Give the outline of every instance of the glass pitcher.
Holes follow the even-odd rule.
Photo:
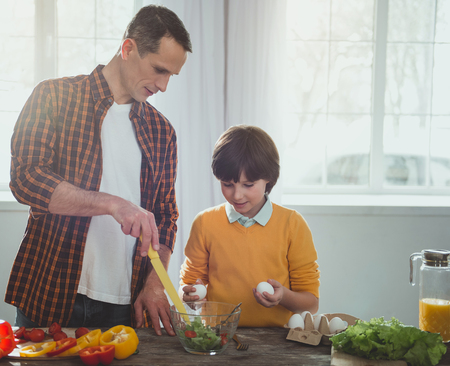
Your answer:
[[[450,254],[450,250],[438,250],[428,249],[418,253],[413,253],[410,257],[410,283],[415,286],[414,263],[420,258],[422,262],[420,267],[419,286],[419,329],[434,333],[440,333],[444,342],[450,342],[450,265],[449,267]]]

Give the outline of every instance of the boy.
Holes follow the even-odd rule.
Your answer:
[[[241,125],[232,127],[221,136],[215,145],[212,164],[213,175],[220,181],[222,192],[227,202],[199,213],[194,221],[185,251],[186,258],[181,269],[181,284],[184,301],[197,301],[199,296],[188,296],[195,290],[191,284],[202,283],[208,286],[207,300],[237,304],[243,302],[239,326],[259,327],[284,326],[292,314],[308,310],[313,314],[318,311],[319,283],[319,273],[316,252],[310,231],[304,219],[295,211],[270,202],[269,195],[279,176],[279,156],[276,146],[268,134],[258,127]],[[258,293],[255,288],[257,284],[266,279],[275,289],[273,296],[266,292]]]

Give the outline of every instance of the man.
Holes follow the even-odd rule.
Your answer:
[[[11,190],[19,202],[31,206],[26,232],[13,265],[4,301],[17,307],[16,326],[48,326],[54,322],[71,327],[106,327],[120,324],[140,327],[148,324],[149,317],[157,334],[162,335],[159,319],[170,336],[175,334],[170,324],[169,305],[162,285],[147,256],[149,245],[157,250],[166,268],[174,245],[178,212],[175,195],[177,152],[176,134],[170,122],[146,101],[149,96],[166,89],[170,76],[179,74],[191,49],[190,37],[180,19],[167,8],[151,5],[141,9],[128,25],[119,51],[106,66],[99,65],[90,75],[44,81],[36,87],[18,118],[12,139]]]

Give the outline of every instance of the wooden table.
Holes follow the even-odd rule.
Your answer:
[[[156,336],[152,329],[138,329],[137,332],[140,342],[138,349],[139,353],[124,360],[114,360],[111,365],[132,365],[136,366],[147,365],[211,365],[215,364],[228,365],[298,365],[323,366],[330,365],[331,359],[331,346],[320,345],[316,346],[310,346],[298,342],[286,340],[288,330],[281,328],[239,328],[237,334],[242,342],[251,345],[247,351],[237,351],[235,342],[233,340],[223,354],[211,356],[194,355],[186,352],[183,348],[177,337],[163,336]],[[19,366],[25,365],[32,366],[45,366],[54,364],[55,366],[84,365],[78,358],[54,361],[39,361],[31,358],[26,360],[20,359],[2,358],[0,362],[0,366],[6,365]],[[450,351],[449,350],[438,365],[450,366]]]

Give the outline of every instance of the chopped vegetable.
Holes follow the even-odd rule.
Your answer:
[[[330,338],[335,349],[343,351],[350,354],[371,359],[404,360],[412,366],[430,366],[438,364],[443,354],[446,353],[447,347],[442,343],[443,339],[439,334],[426,332],[412,326],[406,326],[398,320],[393,318],[389,321],[385,321],[383,317],[371,319],[369,322],[357,320],[355,325],[348,327],[345,331],[335,335]]]
[[[178,330],[178,334],[180,338],[184,343],[186,347],[194,350],[201,351],[217,350],[222,348],[222,346],[226,344],[228,340],[226,333],[224,338],[216,334],[215,330],[212,329],[209,325],[205,326],[202,322],[200,317],[195,317],[194,321],[189,324],[186,324],[186,330]],[[193,334],[189,332],[193,332],[197,335],[194,337],[188,337]]]
[[[52,336],[56,333],[61,332],[62,329],[59,323],[55,322],[49,327],[48,333]]]
[[[74,338],[71,337],[56,341],[56,347],[52,350],[48,352],[47,351],[47,356],[51,357],[56,356],[70,349],[75,346],[76,346],[77,342],[78,341]]]
[[[53,340],[56,341],[57,341],[67,338],[67,334],[64,332],[60,331],[53,334]]]
[[[44,340],[45,336],[45,332],[41,329],[34,329],[30,332],[29,336],[31,341],[36,343],[41,342]]]
[[[0,321],[0,359],[5,356],[12,352],[16,346],[15,338],[14,333],[11,326],[7,321],[1,320]]]
[[[89,333],[89,329],[84,327],[81,327],[77,329],[75,333],[75,336],[77,339],[84,335]]]
[[[56,342],[53,341],[49,342],[38,343],[28,346],[21,348],[19,352],[21,357],[35,357],[40,356],[46,354],[51,351],[56,347]]]
[[[86,348],[79,351],[80,358],[85,365],[91,366],[95,366],[99,364],[105,365],[109,365],[113,361],[115,354],[115,345],[107,345],[105,346],[98,346]]]
[[[110,329],[102,334],[100,338],[100,345],[115,345],[115,359],[124,359],[128,357],[133,354],[136,350],[139,343],[139,340],[137,335],[133,328],[127,326],[119,325]]]
[[[18,339],[22,338],[26,329],[23,325],[22,327],[21,327],[14,332],[15,337]]]
[[[59,357],[63,357],[70,356],[76,354],[81,350],[85,348],[97,346],[99,345],[99,340],[101,335],[101,331],[102,330],[98,329],[92,331],[77,339],[77,345],[68,350],[60,354]]]
[[[184,334],[187,338],[193,338],[197,337],[197,335],[195,331],[187,330],[189,331],[185,331]]]

